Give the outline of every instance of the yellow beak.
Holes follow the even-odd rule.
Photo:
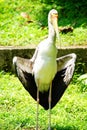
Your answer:
[[[55,13],[52,17],[53,24],[56,34],[56,35],[59,41],[59,33],[57,21],[58,19],[58,15],[56,14]]]

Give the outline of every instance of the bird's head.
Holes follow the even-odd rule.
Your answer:
[[[57,10],[53,9],[49,12],[48,17],[48,24],[49,26],[52,25],[56,33],[56,36],[59,37],[58,25],[57,21],[58,23],[58,14]]]

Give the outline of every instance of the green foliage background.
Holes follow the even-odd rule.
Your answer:
[[[41,3],[43,3],[42,9],[38,11],[42,12],[41,11],[43,12],[41,13],[45,15],[41,15],[47,17],[47,15],[50,9],[55,8],[59,11],[59,15],[60,23],[59,21],[60,25],[64,26],[63,25],[71,24],[75,26],[76,27],[80,26],[81,25],[85,27],[86,25],[87,27],[87,8],[86,10],[87,6],[87,1],[83,0],[79,1],[81,0],[77,1],[79,0],[50,0],[52,1],[48,0],[40,0]],[[40,18],[43,20],[41,21],[45,21],[48,19],[44,19],[44,17],[38,17],[38,19]],[[43,23],[44,25],[44,22]]]
[[[50,0],[32,0],[34,1],[28,0],[24,0],[26,1],[20,0],[0,0],[0,45],[9,46],[27,46],[30,44],[37,44],[46,36],[47,36],[48,29],[47,26],[47,16],[50,9],[54,8],[58,10],[59,14],[59,19],[58,21],[59,27],[62,26],[72,26],[74,27],[74,31],[72,33],[64,34],[60,34],[61,36],[62,42],[62,46],[82,45],[87,45],[87,2],[86,0],[79,1],[77,0]],[[27,23],[27,20],[22,18],[21,15],[22,12],[26,12],[31,18],[34,21],[31,23]]]

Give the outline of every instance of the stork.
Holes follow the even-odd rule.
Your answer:
[[[37,115],[36,117],[37,121],[36,126],[36,130],[38,130],[38,126],[39,104],[45,108],[47,111],[49,108],[49,125],[48,129],[51,130],[51,110],[57,103],[63,94],[70,82],[72,78],[75,66],[76,56],[74,53],[63,56],[59,58],[57,58],[57,49],[55,44],[56,42],[56,37],[60,38],[59,37],[59,34],[57,22],[58,18],[58,12],[54,9],[53,9],[49,12],[48,17],[48,28],[49,26],[48,38],[44,40],[38,45],[32,58],[31,59],[27,59],[15,56],[13,59],[13,62],[16,73],[19,79],[25,88],[30,94],[37,102]]]

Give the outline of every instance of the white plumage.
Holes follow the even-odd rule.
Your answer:
[[[57,11],[53,9],[53,10],[50,11],[48,17],[48,18],[49,34],[47,39],[46,39],[39,44],[36,51],[37,51],[36,55],[34,59],[33,73],[35,78],[35,81],[39,90],[39,91],[43,92],[48,90],[57,71],[57,64],[56,60],[57,54],[57,49],[55,45],[56,37],[56,35],[58,35],[57,17],[58,15]],[[33,61],[32,59],[34,58],[30,59]]]
[[[38,53],[34,63],[33,70],[34,75],[37,86],[38,88],[38,80],[39,82],[39,91],[47,91],[49,89],[50,85],[50,84],[52,81],[52,80],[54,77],[57,71],[57,65],[56,58],[57,50],[54,44],[50,44],[50,43],[48,40],[46,41],[45,42],[40,44],[38,49]]]

